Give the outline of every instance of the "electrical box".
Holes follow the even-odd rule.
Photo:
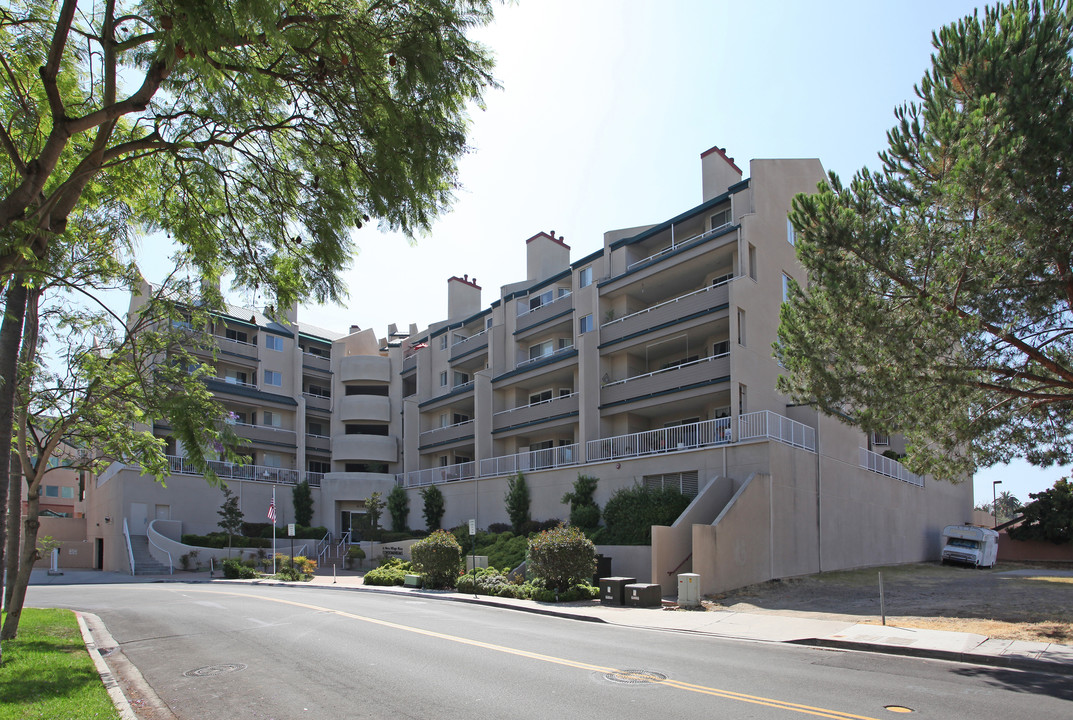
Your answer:
[[[649,607],[660,606],[662,602],[662,589],[660,584],[632,583],[625,585],[625,605],[632,607]]]
[[[700,578],[699,574],[691,573],[678,574],[678,603],[679,607],[689,607],[694,608],[700,606]]]
[[[601,604],[608,605],[622,606],[625,602],[625,585],[637,582],[636,578],[618,577],[608,577],[600,579],[600,596]]]

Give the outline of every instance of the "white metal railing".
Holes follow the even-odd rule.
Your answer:
[[[465,382],[457,384],[451,386],[450,392],[454,392],[466,389],[473,386],[474,382],[473,379]]]
[[[396,475],[397,484],[407,487],[415,487],[438,484],[474,478],[476,473],[476,462],[471,461],[462,463],[401,473]]]
[[[516,368],[520,368],[532,363],[547,359],[557,355],[566,353],[574,349],[574,345],[571,344],[564,347],[534,358],[527,358],[517,362],[516,364]]]
[[[135,562],[133,552],[132,543],[130,537],[127,519],[124,516],[123,523],[123,532],[125,539],[131,571],[131,575],[135,576]]]
[[[232,421],[228,421],[228,424],[236,427],[240,427],[269,430],[273,432],[286,433],[292,435],[296,434],[296,430],[287,429],[273,425],[255,424]]]
[[[168,556],[168,564],[169,574],[174,574],[174,565],[171,554],[169,551],[159,545],[154,541],[151,533],[147,532],[147,541],[162,552]],[[156,521],[155,519],[149,526],[149,530],[155,532],[159,532],[154,529],[153,525]]]
[[[578,391],[565,395],[557,395],[545,400],[542,400],[527,404],[528,405],[519,406],[496,412],[492,415],[496,416],[508,414],[514,412],[557,401],[557,400],[571,398],[579,395]]]
[[[254,343],[250,343],[250,342],[213,334],[212,337],[218,340],[223,340],[228,342],[255,348],[258,346]],[[189,323],[186,323],[186,326],[190,328]]]
[[[325,473],[309,471],[304,471],[304,479],[308,482],[311,487],[320,487]]]
[[[337,556],[342,556],[344,552],[348,549],[351,543],[352,534],[350,530],[348,530],[341,535],[340,540],[336,547]]]
[[[536,307],[531,307],[519,304],[517,317],[520,318],[531,313],[554,304],[571,296],[573,292],[567,291],[554,297],[548,302],[540,304]]]
[[[656,454],[726,443],[732,440],[730,431],[731,418],[719,418],[699,422],[589,441],[586,447],[586,457],[588,462],[602,461]]]
[[[859,452],[859,466],[863,468],[882,475],[897,479],[916,486],[924,487],[924,477],[911,472],[898,461],[860,447]]]
[[[463,336],[456,333],[452,335],[452,341],[451,345],[454,346],[471,339],[476,338],[487,333],[487,327],[469,336]]]
[[[235,479],[259,482],[266,482],[296,485],[301,471],[294,469],[255,465],[240,465],[224,461],[209,461],[208,465],[219,476],[224,479]],[[174,474],[201,475],[197,468],[184,457],[174,456],[167,456],[170,471]]]
[[[658,375],[664,373],[674,371],[682,368],[712,361],[729,356],[729,352],[721,354],[709,356],[692,361],[682,363],[644,374],[630,377],[621,380],[613,381],[602,384],[602,387],[609,387],[633,381]]]
[[[727,275],[717,279],[714,283],[695,291],[671,299],[657,304],[647,308],[610,321],[601,325],[601,328],[616,324],[651,312],[663,307],[671,305],[682,301],[693,296],[708,292],[716,288],[727,284],[733,279],[734,275]]]
[[[322,565],[325,557],[330,553],[331,547],[331,534],[329,531],[317,544],[316,551],[318,566]]]
[[[303,391],[302,395],[304,396],[316,398],[321,399],[330,400],[332,395],[328,394],[314,393]]]
[[[433,433],[474,423],[474,419],[470,419],[464,421],[427,430],[420,433],[422,437]]]
[[[252,383],[241,381],[236,378],[214,376],[210,376],[209,379],[213,379],[222,383],[230,385],[235,385],[241,387],[251,388],[256,389],[257,387],[256,383]]]
[[[325,356],[320,354],[307,352],[308,351],[303,351],[302,354],[303,356],[307,356],[319,359],[321,360],[330,361],[330,356]]]
[[[579,443],[529,451],[512,455],[487,458],[480,461],[480,477],[507,475],[526,471],[548,469],[580,464]]]
[[[741,415],[738,419],[738,440],[761,438],[772,439],[796,447],[815,452],[816,448],[816,436],[813,428],[770,411],[760,411]]]
[[[635,267],[662,256],[690,243],[701,240],[716,234],[725,230],[732,226],[733,222],[729,222],[681,241],[676,241],[672,238],[671,244],[667,247],[647,257],[627,265],[627,271]]]

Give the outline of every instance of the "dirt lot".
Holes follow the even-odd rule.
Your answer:
[[[709,609],[794,614],[877,624],[881,623],[878,574],[882,570],[887,625],[968,632],[999,638],[1073,644],[1073,572],[1007,563],[990,570],[948,566],[932,563],[827,573],[807,577],[770,582],[715,596],[704,603]]]

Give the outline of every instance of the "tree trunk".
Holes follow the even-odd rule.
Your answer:
[[[8,284],[3,322],[0,326],[0,584],[5,581],[4,568],[12,568],[9,577],[14,577],[17,560],[20,534],[18,524],[21,505],[21,486],[18,481],[22,474],[10,475],[9,470],[12,464],[11,442],[13,430],[13,415],[19,352],[25,312],[27,292],[20,275],[16,275]],[[4,606],[9,605],[10,595],[4,586]],[[10,507],[14,507],[14,521],[9,520],[12,515]]]
[[[27,508],[23,526],[24,530],[18,570],[12,583],[10,602],[7,606],[7,614],[0,635],[0,641],[12,639],[16,637],[22,609],[33,565],[39,555],[36,544],[39,525],[40,490],[48,458],[54,449],[54,445],[46,450],[48,454],[36,456],[39,461],[35,468],[30,462],[25,445],[25,432],[28,414],[24,407],[19,419],[22,430],[19,437],[19,450],[16,457],[21,461],[21,476],[26,475],[28,493]],[[27,364],[35,359],[39,328],[38,304],[41,296],[41,289],[35,288],[28,292],[24,308],[25,313],[21,347],[19,359]],[[24,375],[11,385],[24,393],[28,394],[31,382],[29,375]]]
[[[16,453],[9,453],[9,466],[8,478],[4,483],[7,490],[6,506],[2,509],[6,522],[7,537],[4,545],[4,563],[0,568],[0,572],[5,573],[8,580],[4,589],[4,608],[10,605],[12,583],[17,573],[22,534],[21,521],[22,517],[21,506],[22,473],[21,462]]]
[[[10,640],[16,637],[26,592],[28,586],[33,565],[40,556],[36,543],[40,523],[38,515],[40,500],[41,479],[44,468],[29,485],[27,509],[23,523],[24,531],[22,550],[17,574],[12,585],[12,593],[11,602],[7,609],[7,613],[0,636],[0,640]]]

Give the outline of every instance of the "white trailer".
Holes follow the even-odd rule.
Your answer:
[[[971,565],[975,567],[993,567],[997,558],[998,532],[992,529],[973,525],[949,525],[942,531],[941,562],[951,562]]]

